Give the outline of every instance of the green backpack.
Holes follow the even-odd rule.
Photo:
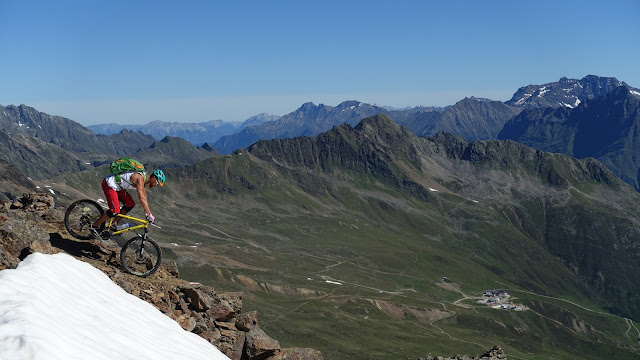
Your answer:
[[[120,175],[123,173],[131,171],[138,172],[142,173],[146,182],[146,172],[143,164],[136,160],[129,158],[121,158],[112,162],[109,169],[111,174],[115,175],[115,179],[118,184],[122,181]]]

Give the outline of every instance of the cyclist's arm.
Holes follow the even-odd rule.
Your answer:
[[[151,213],[148,204],[146,190],[144,186],[145,184],[144,177],[141,175],[136,173],[131,176],[132,183],[135,187],[142,207],[146,215]]]

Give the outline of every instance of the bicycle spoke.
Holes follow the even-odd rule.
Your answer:
[[[70,205],[66,212],[64,221],[66,229],[68,230],[71,235],[79,239],[86,240],[90,239],[94,237],[91,231],[91,226],[105,211],[95,202],[91,200],[79,200]]]
[[[149,239],[145,240],[139,236],[131,239],[124,245],[121,251],[121,261],[126,270],[134,275],[143,276],[147,276],[155,272],[160,265],[161,259],[161,251],[158,245],[153,241]]]

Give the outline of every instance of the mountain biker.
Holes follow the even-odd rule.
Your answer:
[[[165,173],[161,170],[157,168],[148,178],[145,173],[132,171],[127,172],[120,174],[120,182],[118,183],[115,175],[108,175],[102,182],[102,188],[106,197],[109,209],[92,225],[99,232],[104,231],[104,225],[107,219],[115,216],[119,213],[125,215],[135,206],[135,202],[127,190],[132,189],[136,190],[142,207],[149,222],[153,223],[155,219],[149,208],[145,186],[152,188],[158,185],[163,186],[165,181]],[[121,218],[116,218],[113,223],[115,225]],[[120,201],[124,206],[120,209]]]

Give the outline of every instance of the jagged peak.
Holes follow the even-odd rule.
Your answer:
[[[197,148],[202,149],[211,152],[217,152],[217,150],[207,142],[206,142]]]
[[[307,103],[302,104],[298,110],[300,111],[304,111],[316,108],[322,105],[316,105],[312,102],[305,102]]]
[[[604,81],[616,83],[620,85],[624,83],[620,81],[617,78],[613,77],[609,77],[594,75],[589,74],[582,78],[581,81]]]
[[[487,98],[480,98],[472,96],[470,97],[466,97],[463,99],[457,102],[458,103],[462,104],[465,103],[486,103],[495,101]]]
[[[376,115],[368,117],[362,120],[356,125],[355,130],[363,130],[368,128],[372,128],[381,130],[396,129],[401,129],[401,126],[396,123],[386,115],[381,113]]]
[[[343,108],[353,106],[361,106],[366,104],[356,100],[347,100],[342,102],[336,107],[339,108]]]

